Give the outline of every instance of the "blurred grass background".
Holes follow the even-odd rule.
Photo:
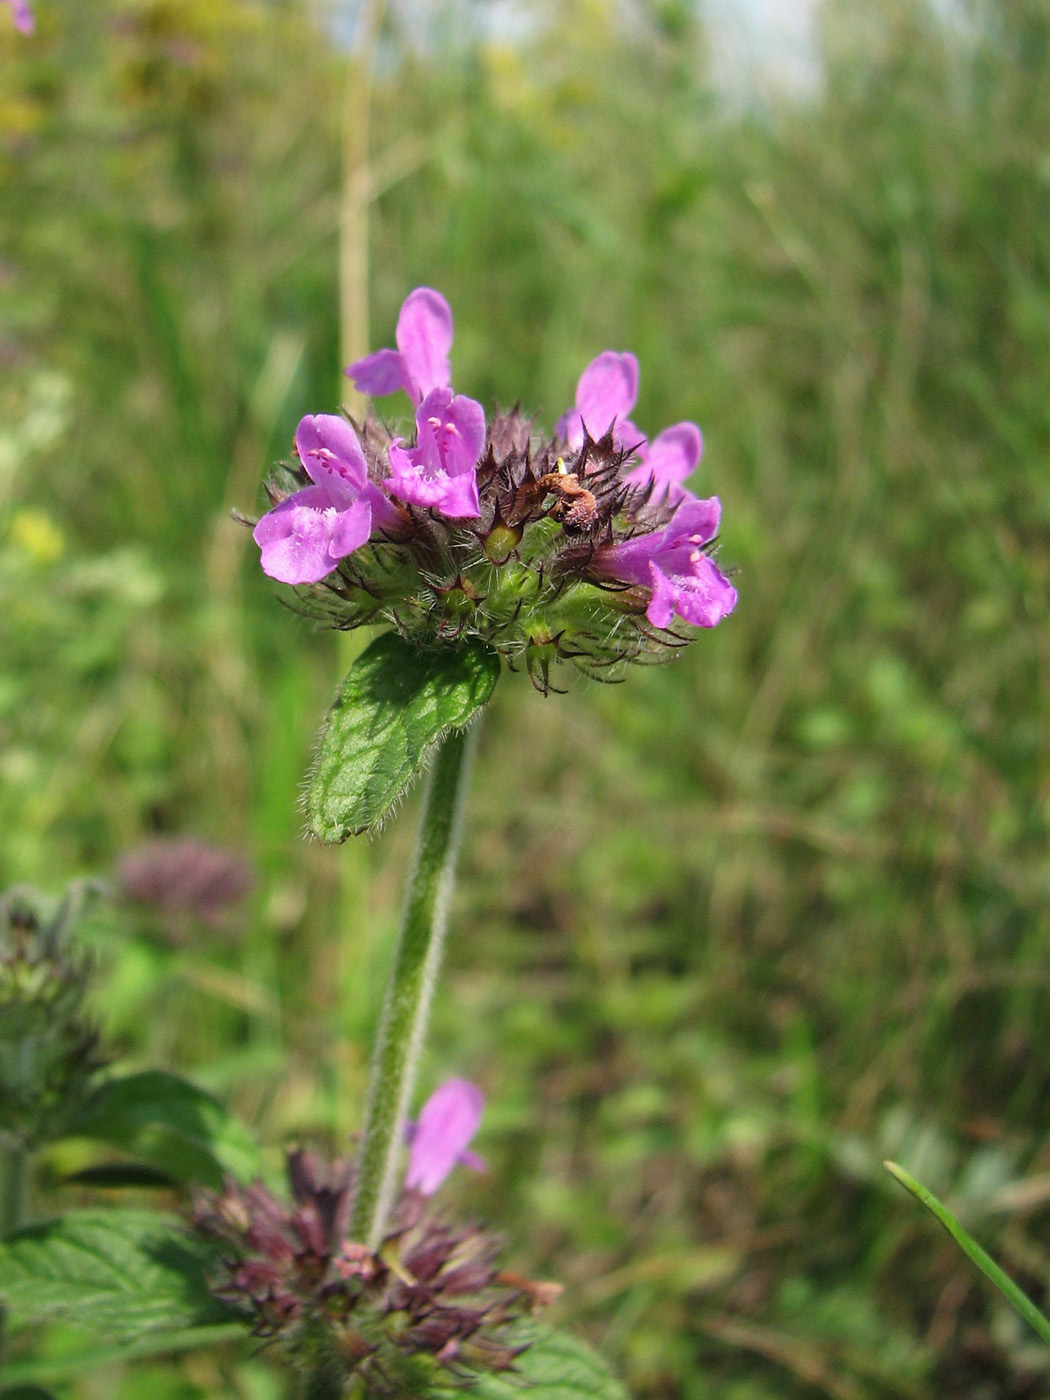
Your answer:
[[[471,1074],[491,1097],[480,1145],[493,1169],[450,1190],[458,1206],[500,1223],[515,1267],[567,1282],[559,1318],[599,1342],[645,1400],[863,1400],[1050,1396],[1050,1361],[878,1165],[892,1154],[949,1200],[1038,1300],[1050,1292],[1050,969],[1047,962],[1050,632],[1050,13],[1043,0],[827,0],[817,9],[815,82],[801,91],[728,91],[714,79],[704,10],[685,1],[536,0],[523,26],[500,23],[500,6],[390,6],[374,61],[369,179],[371,344],[390,344],[399,301],[420,282],[442,289],[456,312],[455,384],[481,400],[522,401],[552,425],[589,358],[608,345],[640,356],[642,429],[693,417],[706,433],[699,488],[724,500],[723,561],[738,567],[739,612],[669,667],[542,701],[520,677],[503,683],[483,734],[441,1008],[424,1078]],[[105,872],[146,836],[196,834],[248,855],[258,873],[250,906],[215,929],[104,915],[104,1021],[132,1062],[178,1066],[229,1098],[268,1141],[343,1140],[360,1119],[368,1046],[396,923],[414,806],[379,839],[332,852],[302,843],[297,797],[313,736],[348,654],[279,607],[230,508],[259,509],[259,481],[304,414],[340,401],[338,234],[347,48],[294,0],[39,0],[36,39],[0,28],[0,886]],[[262,1361],[233,1353],[79,1379],[62,1397],[270,1400],[281,1389]]]

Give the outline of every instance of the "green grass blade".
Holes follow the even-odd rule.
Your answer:
[[[941,1202],[928,1190],[896,1163],[887,1160],[884,1165],[897,1181],[919,1200],[935,1217],[976,1266],[1045,1342],[1050,1346],[1050,1320],[1031,1301],[1014,1282],[969,1235]]]

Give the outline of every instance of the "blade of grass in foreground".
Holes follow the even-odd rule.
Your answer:
[[[1044,1341],[1050,1346],[1050,1320],[1031,1301],[1014,1282],[967,1233],[955,1218],[936,1197],[896,1163],[885,1160],[884,1165],[894,1178],[912,1194],[931,1212],[970,1259]]]

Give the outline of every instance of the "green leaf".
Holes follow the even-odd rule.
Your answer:
[[[0,1389],[0,1400],[56,1400],[53,1393],[35,1385],[19,1385]]]
[[[409,644],[393,631],[378,637],[355,662],[344,683],[322,730],[306,800],[309,828],[325,843],[336,843],[376,825],[426,765],[432,748],[449,729],[464,727],[490,697],[499,674],[499,656],[476,639],[455,647],[424,651]]]
[[[928,1209],[976,1266],[1000,1292],[1046,1344],[1050,1345],[1050,1321],[962,1227],[958,1221],[932,1193],[896,1163],[888,1161],[883,1164],[893,1177]]]
[[[117,1147],[159,1168],[168,1178],[180,1183],[198,1182],[218,1190],[226,1173],[246,1182],[265,1173],[260,1151],[245,1127],[213,1096],[179,1076],[165,1071],[147,1071],[106,1081],[91,1094],[67,1130],[69,1135],[85,1137]]]
[[[67,1184],[91,1186],[107,1189],[131,1188],[136,1189],[170,1189],[179,1185],[178,1180],[169,1173],[144,1162],[119,1160],[100,1162],[63,1176],[62,1181]]]
[[[530,1328],[523,1338],[531,1337],[531,1344],[515,1361],[512,1372],[486,1374],[472,1382],[469,1394],[477,1400],[519,1400],[523,1392],[532,1389],[543,1396],[543,1400],[628,1400],[628,1393],[593,1349],[570,1334],[545,1327]],[[428,1400],[450,1400],[463,1392],[440,1386],[427,1390]]]
[[[239,1322],[221,1322],[175,1331],[154,1332],[122,1344],[94,1344],[70,1351],[63,1348],[61,1355],[10,1362],[4,1366],[3,1375],[9,1381],[33,1390],[32,1382],[43,1381],[51,1383],[82,1375],[88,1371],[117,1362],[173,1355],[183,1351],[201,1350],[227,1342],[246,1338],[248,1334],[245,1323]],[[2,1391],[0,1400],[9,1400],[9,1392]]]
[[[212,1297],[205,1280],[218,1258],[217,1248],[189,1236],[176,1218],[146,1211],[98,1210],[74,1213],[24,1228],[0,1244],[0,1296],[5,1308],[5,1328],[13,1332],[28,1325],[60,1320],[74,1323],[108,1338],[131,1341],[147,1332],[174,1331],[230,1319],[230,1313]]]

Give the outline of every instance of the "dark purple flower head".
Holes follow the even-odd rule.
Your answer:
[[[195,838],[157,838],[136,847],[121,857],[115,873],[118,890],[131,902],[153,906],[166,914],[191,916],[208,925],[218,925],[226,911],[244,899],[252,884],[252,871],[244,859],[232,852]]]
[[[442,296],[431,288],[420,287],[411,292],[402,305],[396,329],[397,350],[381,349],[351,364],[346,371],[359,391],[374,396],[383,396],[403,388],[417,406],[434,389],[447,389],[451,382],[449,355],[453,338],[453,322],[450,308]]]
[[[408,1190],[417,1190],[426,1196],[433,1195],[456,1165],[466,1165],[476,1170],[485,1170],[484,1160],[467,1149],[478,1128],[485,1098],[475,1084],[463,1079],[453,1079],[441,1085],[424,1103],[417,1122],[407,1126],[411,1149],[405,1185]]]
[[[651,625],[666,630],[676,615],[690,624],[711,628],[734,610],[738,593],[703,549],[717,535],[721,505],[716,497],[702,500],[686,495],[667,527],[611,546],[596,553],[591,566],[606,577],[651,588],[652,594],[645,613]]]
[[[334,571],[340,561],[366,542],[375,528],[387,528],[397,521],[397,511],[368,477],[367,466],[355,431],[345,420],[333,414],[303,417],[296,432],[296,449],[303,468],[314,484],[286,498],[260,519],[252,534],[261,551],[262,570],[271,577],[290,584],[318,583]]]
[[[22,32],[28,35],[34,34],[35,29],[35,20],[31,9],[26,0],[6,0],[11,9],[16,27]]]
[[[389,461],[392,475],[385,484],[391,493],[412,504],[437,510],[447,518],[473,518],[480,514],[476,465],[484,447],[486,434],[484,410],[480,404],[465,396],[453,394],[449,387],[432,389],[416,411],[417,440],[415,448],[405,449],[396,438],[389,447]]]
[[[221,1245],[221,1266],[210,1284],[216,1295],[239,1312],[257,1335],[278,1338],[292,1359],[305,1363],[321,1339],[328,1354],[341,1357],[347,1377],[360,1373],[369,1394],[416,1394],[414,1361],[425,1356],[463,1379],[482,1372],[509,1370],[525,1346],[517,1324],[556,1298],[558,1286],[536,1282],[499,1268],[500,1240],[476,1225],[460,1226],[433,1213],[421,1187],[404,1191],[395,1205],[385,1238],[375,1251],[346,1236],[356,1184],[355,1168],[343,1162],[327,1162],[310,1153],[293,1153],[288,1160],[290,1200],[258,1182],[246,1187],[229,1180],[222,1192],[197,1191],[193,1208],[194,1229]],[[421,1115],[416,1139],[430,1140],[429,1163],[439,1141],[463,1150],[480,1111],[480,1093],[464,1081],[453,1081],[428,1100]]]

